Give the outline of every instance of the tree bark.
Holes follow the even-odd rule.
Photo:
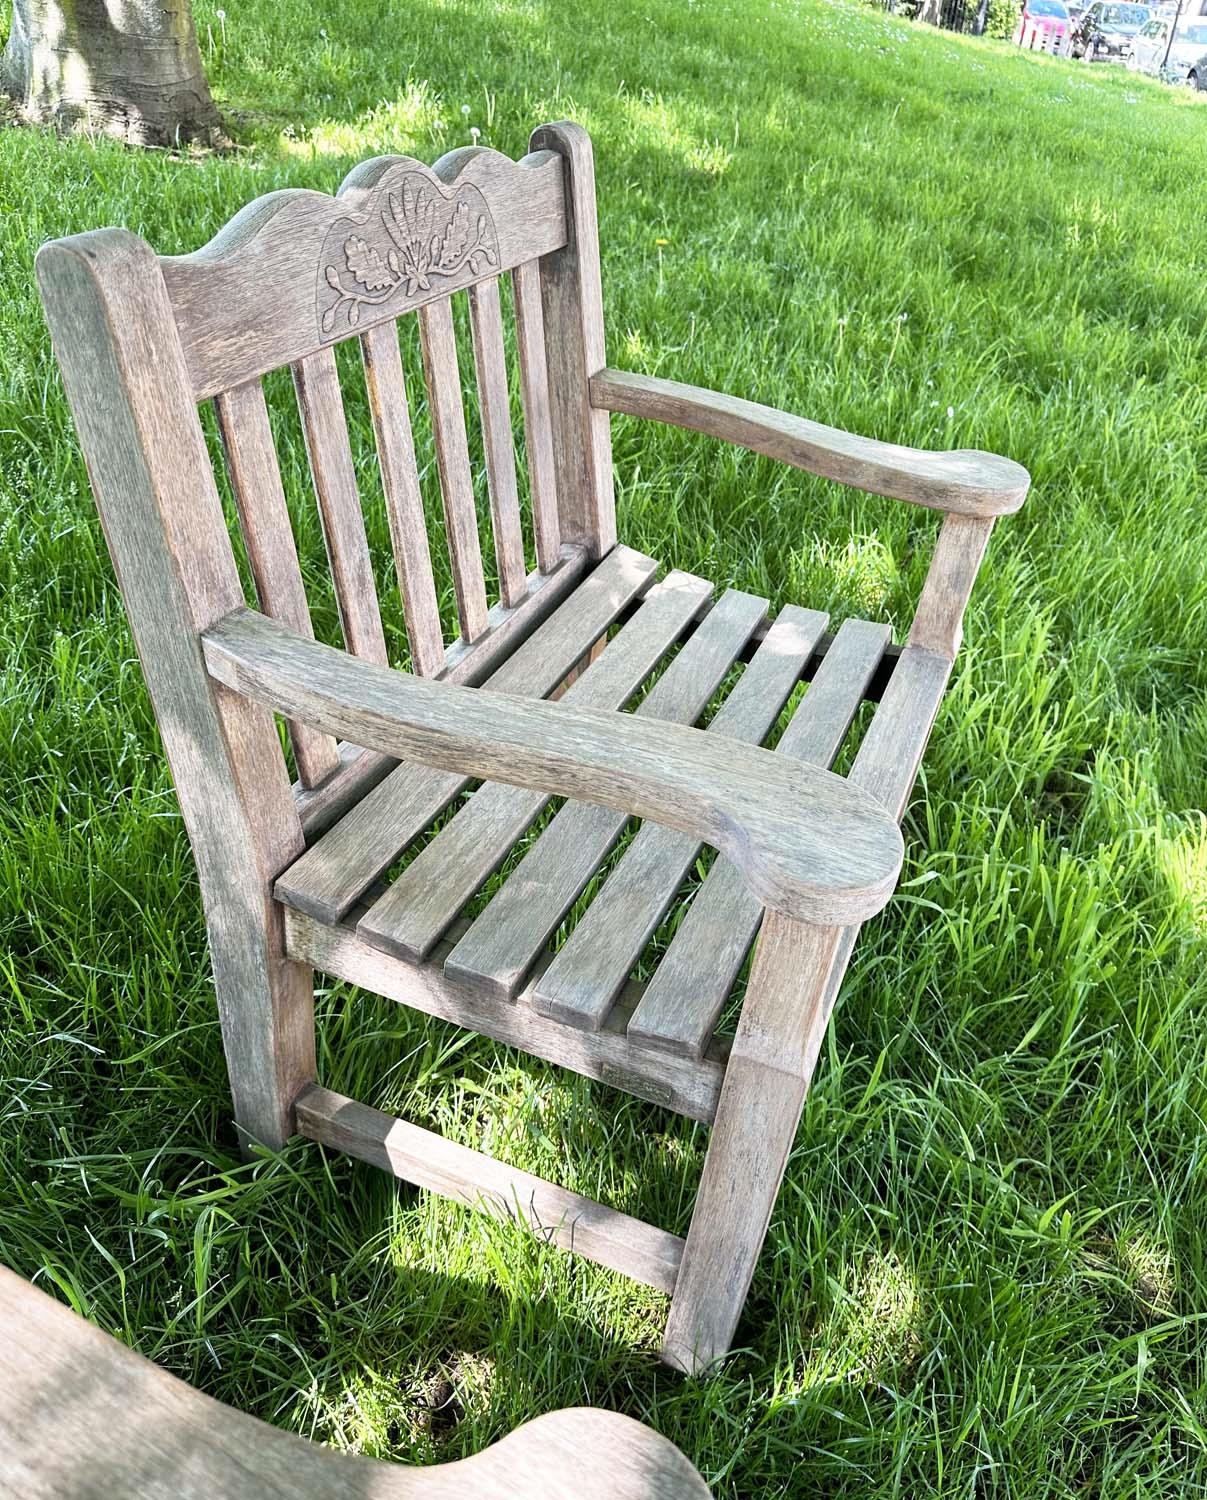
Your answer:
[[[132,144],[172,147],[195,141],[218,145],[226,138],[204,74],[189,0],[13,0],[12,30],[0,65],[0,89],[12,96],[22,117],[32,123],[48,123],[64,130],[80,128],[104,132]]]

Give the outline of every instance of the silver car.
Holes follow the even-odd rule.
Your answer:
[[[1132,40],[1126,58],[1128,68],[1207,90],[1207,18],[1187,18],[1180,23],[1175,33],[1173,18],[1157,15],[1147,22]]]

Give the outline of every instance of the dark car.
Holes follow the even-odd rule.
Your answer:
[[[1094,0],[1071,32],[1070,54],[1087,62],[1102,60],[1122,61],[1130,49],[1132,40],[1152,17],[1152,10],[1146,4],[1120,3],[1116,0]]]

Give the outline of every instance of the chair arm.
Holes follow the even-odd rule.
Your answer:
[[[368,748],[466,775],[527,787],[608,807],[682,830],[722,851],[736,865],[758,900],[794,918],[820,924],[851,924],[865,920],[889,900],[901,865],[904,846],[896,822],[872,797],[827,771],[691,728],[614,712],[600,712],[420,678],[371,664],[300,636],[258,613],[243,608],[226,616],[201,636],[207,670],[216,681],[271,710]]]
[[[653,419],[717,437],[801,469],[864,491],[948,512],[991,518],[1019,510],[1031,484],[1027,470],[1010,459],[974,450],[928,451],[865,438],[757,403],[660,378],[639,375],[608,368],[590,378],[590,403],[595,408]]]

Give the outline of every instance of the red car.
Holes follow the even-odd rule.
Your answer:
[[[1062,54],[1066,51],[1071,25],[1069,10],[1062,0],[1025,0],[1021,19],[1014,36],[1015,43],[1029,49],[1046,51],[1051,54]]]

